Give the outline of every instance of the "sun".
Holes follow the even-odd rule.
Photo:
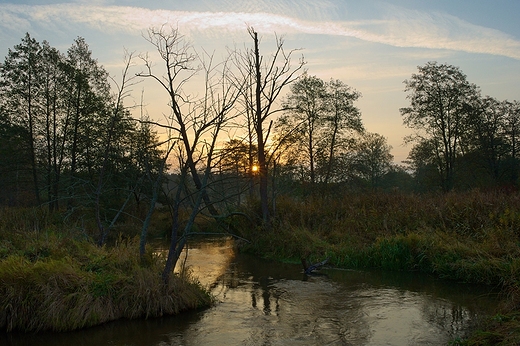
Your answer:
[[[256,165],[253,165],[251,168],[251,169],[253,173],[257,173],[259,169],[260,168]]]

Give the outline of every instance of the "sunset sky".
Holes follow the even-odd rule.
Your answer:
[[[324,79],[339,79],[361,92],[362,98],[357,102],[366,130],[384,135],[392,146],[396,162],[406,159],[410,147],[403,146],[403,137],[411,131],[403,126],[398,108],[408,106],[403,81],[417,71],[417,66],[432,60],[457,66],[467,75],[469,81],[480,86],[483,94],[493,96],[500,100],[520,100],[520,0],[390,0],[386,1],[364,0],[260,0],[254,1],[232,0],[177,0],[131,1],[113,0],[59,1],[28,0],[6,1],[0,0],[0,53],[2,62],[7,53],[28,32],[39,41],[45,40],[64,53],[77,36],[84,37],[92,50],[93,56],[115,76],[120,72],[124,49],[139,52],[151,51],[152,47],[142,37],[148,28],[169,24],[177,26],[196,48],[202,47],[207,51],[224,52],[226,47],[243,47],[251,44],[246,29],[247,25],[253,26],[262,38],[261,52],[266,56],[270,51],[270,43],[274,41],[274,34],[283,35],[286,49],[300,48],[306,60],[308,73]]]

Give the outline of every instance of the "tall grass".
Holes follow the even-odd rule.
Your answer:
[[[84,239],[82,233],[65,230],[67,226],[57,223],[53,216],[40,211],[19,210],[2,210],[0,220],[0,328],[5,330],[36,331],[44,330],[65,331],[91,326],[120,318],[155,317],[209,305],[212,299],[204,289],[189,277],[173,276],[165,286],[161,278],[162,260],[149,251],[147,264],[140,263],[138,252],[138,239],[121,239],[113,246],[101,248]],[[38,215],[38,228],[32,227],[35,221],[26,221],[33,215]]]
[[[458,345],[520,345],[520,193],[472,192],[427,195],[374,193],[370,194],[359,194],[311,195],[304,199],[285,197],[277,199],[277,214],[270,232],[263,232],[246,225],[240,227],[247,230],[242,236],[254,240],[249,244],[244,244],[243,249],[263,256],[295,261],[307,256],[312,262],[328,257],[333,266],[346,268],[380,268],[388,270],[422,271],[444,278],[471,283],[483,283],[501,287],[504,298],[500,308],[501,313],[490,318],[482,328],[468,339],[453,341]]]
[[[341,196],[310,196],[304,200],[286,197],[280,199],[277,204],[277,217],[273,224],[273,229],[270,233],[251,232],[245,236],[254,240],[246,250],[260,253],[264,256],[294,260],[310,255],[316,260],[327,256],[334,265],[348,268],[377,267],[392,270],[416,270],[433,273],[442,277],[468,282],[513,285],[520,282],[520,273],[518,269],[520,254],[520,195],[472,191],[473,192],[427,195],[420,195],[399,193],[345,194]]]

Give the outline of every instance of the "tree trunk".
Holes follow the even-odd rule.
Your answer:
[[[39,187],[37,171],[36,153],[35,142],[35,137],[34,133],[35,129],[33,109],[32,100],[32,76],[31,71],[29,71],[28,94],[28,112],[29,134],[29,140],[30,158],[31,164],[34,189],[35,198],[37,205],[41,205],[41,201]]]
[[[255,115],[256,121],[255,125],[256,129],[258,150],[259,180],[260,187],[259,188],[262,212],[262,219],[264,227],[269,227],[270,219],[268,204],[268,174],[265,151],[265,145],[263,131],[263,119],[261,99],[261,72],[258,37],[256,32],[254,32],[254,46],[255,68],[256,85],[255,96]]]
[[[334,120],[333,131],[331,139],[331,141],[329,149],[329,155],[327,165],[327,169],[325,177],[325,184],[328,184],[331,176],[334,163],[334,151],[336,144],[336,139],[339,125],[338,124],[338,114],[337,109],[333,110],[335,111]],[[335,104],[335,108],[338,108],[337,107]]]

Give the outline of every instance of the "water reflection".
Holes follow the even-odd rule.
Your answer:
[[[416,274],[337,270],[324,270],[325,276],[314,276],[305,281],[299,265],[271,263],[235,253],[235,259],[224,275],[219,278],[213,292],[221,301],[222,314],[216,311],[212,313],[212,321],[206,321],[207,334],[195,336],[199,343],[217,343],[226,341],[232,344],[273,345],[301,344],[364,345],[442,345],[454,338],[462,335],[476,323],[481,316],[492,312],[496,303],[496,298],[489,287],[470,286],[437,280],[429,276]],[[233,320],[238,319],[240,323],[231,323],[226,316],[233,316]]]
[[[159,319],[116,322],[74,333],[0,337],[0,345],[126,345],[130,346],[151,345],[413,345],[445,345],[449,340],[462,335],[482,316],[492,312],[497,301],[489,288],[457,284],[434,279],[429,276],[405,273],[389,273],[373,271],[323,270],[321,276],[304,277],[301,266],[266,261],[234,252],[231,239],[220,239],[191,244],[186,263],[215,296],[219,302],[215,307],[202,311]]]

